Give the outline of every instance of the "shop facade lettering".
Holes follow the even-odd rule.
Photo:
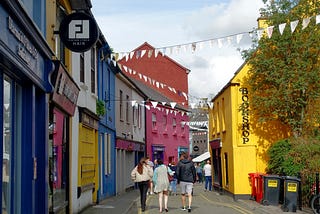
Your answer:
[[[240,110],[242,118],[242,126],[241,130],[242,136],[242,144],[247,144],[249,141],[250,130],[249,121],[249,104],[248,89],[246,88],[240,88],[239,90],[241,93],[241,100],[242,102],[240,106]]]

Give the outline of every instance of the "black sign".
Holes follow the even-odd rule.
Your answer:
[[[99,33],[97,24],[93,17],[89,15],[82,12],[77,12],[69,15],[64,19],[62,21],[60,25],[59,31],[60,37],[65,46],[72,51],[77,52],[84,52],[88,50],[95,44],[98,39]]]
[[[199,151],[199,147],[198,146],[194,146],[193,149],[195,152],[198,151]]]

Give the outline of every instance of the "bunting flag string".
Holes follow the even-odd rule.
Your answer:
[[[175,53],[179,54],[182,50],[187,51],[189,50],[193,53],[197,51],[197,50],[201,50],[204,46],[212,48],[216,46],[221,49],[225,44],[230,45],[234,40],[238,44],[240,43],[244,35],[248,34],[253,40],[254,36],[259,40],[265,32],[269,39],[271,38],[275,28],[275,26],[267,26],[269,27],[257,29],[249,32],[244,32],[235,34],[212,39],[204,40],[188,43],[171,46],[156,48],[153,50],[140,50],[128,52],[122,52],[110,54],[112,59],[108,58],[108,62],[109,64],[113,63],[115,67],[118,63],[120,69],[131,75],[137,75],[142,80],[159,88],[165,89],[166,88],[173,93],[177,93],[182,96],[184,96],[185,100],[190,99],[191,95],[160,82],[151,78],[128,67],[117,62],[118,58],[123,58],[127,61],[135,55],[137,59],[144,57],[145,55],[149,58],[153,56],[156,57],[160,54],[164,55],[168,53],[170,54]],[[277,26],[279,31],[280,35],[283,35],[284,29],[289,26],[291,33],[294,33],[299,23],[302,25],[302,30],[306,29],[310,23],[311,19],[315,17],[315,23],[318,24],[320,23],[320,14],[312,17],[307,17],[302,20],[302,22],[299,20],[290,21],[289,23],[282,23]],[[194,103],[189,101],[189,104],[192,110],[197,107],[202,107],[201,104]],[[213,102],[207,102],[206,104],[211,110],[213,107]],[[136,106],[137,105],[136,101],[132,101],[132,105]],[[154,102],[151,106],[157,106],[158,102]],[[170,103],[173,110],[176,104]],[[150,105],[143,105],[148,109],[150,109]],[[161,103],[165,106],[165,101]]]
[[[149,58],[153,56],[157,57],[160,52],[163,55],[177,53],[175,54],[180,54],[181,50],[186,51],[190,50],[194,54],[197,50],[201,50],[204,47],[208,47],[212,48],[216,46],[221,49],[225,45],[231,45],[234,40],[238,46],[245,35],[249,35],[253,40],[254,34],[259,41],[264,32],[268,33],[267,34],[268,38],[271,38],[275,26],[270,26],[266,28],[262,28],[246,32],[243,32],[211,39],[203,40],[187,43],[169,46],[160,47],[153,50],[140,50],[128,52],[120,52],[112,54],[112,58],[115,58],[116,60],[124,58],[127,61],[135,55],[137,59],[142,58],[147,52],[147,57]],[[320,14],[318,15],[304,18],[301,23],[300,20],[289,21],[291,33],[293,33],[300,22],[302,25],[302,30],[308,27],[309,23],[310,23],[311,19],[315,17],[316,24],[320,24]],[[282,23],[277,26],[281,35],[283,34],[284,30],[288,23]]]

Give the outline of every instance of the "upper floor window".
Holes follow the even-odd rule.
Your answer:
[[[123,92],[124,91],[120,90],[119,95],[120,96],[119,101],[119,106],[120,120],[123,120]]]
[[[142,108],[139,104],[138,106],[138,127],[141,128],[142,124]]]
[[[135,104],[132,108],[133,123],[134,126],[137,126],[138,122],[138,109],[136,105]]]
[[[19,0],[23,7],[25,9],[29,16],[37,26],[39,28],[43,35],[45,35],[46,31],[46,24],[45,20],[46,8],[46,1],[40,0]]]
[[[84,53],[80,53],[80,81],[81,83],[85,83],[85,78],[84,63]]]
[[[181,121],[181,132],[184,133],[185,131],[185,121]]]
[[[129,123],[129,97],[127,94],[126,99],[126,122]]]
[[[156,117],[156,113],[154,111],[152,114],[152,128],[153,130],[156,129],[157,123]]]
[[[164,115],[163,118],[163,122],[164,130],[168,129],[167,128],[167,115]]]
[[[173,118],[173,123],[172,121],[173,128],[174,133],[176,130],[176,118]]]

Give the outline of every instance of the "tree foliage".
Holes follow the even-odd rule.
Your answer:
[[[320,33],[319,26],[315,22],[315,17],[320,1],[316,0],[311,1],[305,0],[280,0],[269,2],[264,9],[261,9],[261,16],[266,19],[267,26],[275,26],[270,39],[266,34],[259,39],[250,49],[242,52],[243,56],[251,66],[248,75],[247,83],[251,89],[251,112],[262,121],[277,119],[291,128],[293,134],[296,136],[306,135],[314,130],[320,122],[319,118],[319,108],[315,107],[319,105],[320,87],[320,63],[319,59],[320,49]],[[299,20],[299,24],[293,33],[291,31],[290,22]],[[301,24],[303,19],[311,17],[308,27],[303,29]],[[278,26],[283,23],[287,23],[282,36],[278,29]]]

